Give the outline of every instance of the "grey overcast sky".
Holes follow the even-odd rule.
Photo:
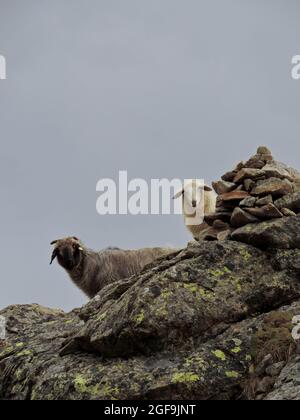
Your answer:
[[[0,80],[0,117],[1,249],[0,308],[17,303],[36,303],[68,310],[84,303],[86,299],[71,283],[64,272],[56,264],[49,266],[51,240],[68,235],[77,235],[89,246],[98,249],[111,245],[129,248],[171,244],[182,247],[190,239],[180,216],[99,216],[96,212],[96,182],[103,177],[116,178],[119,170],[127,169],[130,178],[204,178],[209,181],[216,179],[237,162],[254,153],[259,144],[269,145],[277,158],[299,169],[300,97],[300,82],[291,79],[291,57],[300,53],[300,0],[4,0],[0,0],[0,53],[7,59],[7,81]]]

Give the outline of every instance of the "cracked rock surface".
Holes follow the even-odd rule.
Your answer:
[[[69,399],[200,399],[300,399],[299,347],[292,336],[294,316],[300,315],[300,249],[259,249],[250,245],[230,240],[221,241],[192,243],[187,248],[148,267],[140,274],[127,280],[110,285],[85,306],[69,313],[45,308],[38,305],[19,305],[8,307],[0,312],[7,322],[7,336],[0,344],[0,399],[18,400],[23,399]]]

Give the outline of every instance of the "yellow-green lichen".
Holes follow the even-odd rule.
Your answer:
[[[231,348],[231,352],[235,354],[237,354],[241,352],[241,347],[236,347],[232,349]]]
[[[66,319],[65,324],[70,325],[68,324],[72,324],[77,321],[74,319],[69,319],[71,320],[67,320]]]
[[[166,318],[169,315],[166,305],[161,305],[163,306],[158,307],[155,312],[155,315],[158,317]]]
[[[80,393],[88,393],[93,394],[99,392],[99,385],[89,386],[88,384],[88,380],[81,375],[77,375],[74,380],[74,382],[75,390]]]
[[[199,375],[196,374],[192,372],[184,372],[186,373],[180,372],[179,373],[175,373],[172,378],[172,382],[175,383],[193,383],[199,381],[200,379]]]
[[[208,270],[209,274],[210,274],[214,277],[218,278],[223,276],[227,274],[231,274],[233,272],[227,267],[225,266],[221,269],[211,270],[213,269]]]
[[[30,400],[33,401],[37,400],[38,396],[37,398],[37,392],[34,388],[31,393],[31,395]]]
[[[185,367],[189,368],[194,367],[205,371],[207,368],[207,363],[202,357],[198,355],[193,355],[195,356],[191,356],[185,359],[184,364]]]
[[[171,294],[172,293],[168,290],[164,290],[161,294],[161,296],[165,299],[169,298]]]
[[[219,350],[212,351],[212,354],[219,359],[223,361],[227,360],[226,359],[226,357],[224,353],[224,352],[218,349]]]
[[[239,293],[240,292],[242,291],[242,287],[240,283],[240,281],[237,277],[233,276],[231,276],[230,279],[232,283]]]
[[[33,352],[30,350],[24,350],[24,351],[17,353],[16,357],[17,356],[18,357],[29,356],[33,355]]]
[[[212,302],[214,299],[214,293],[210,291],[206,290],[195,283],[185,283],[184,286],[184,288],[197,295],[195,296],[200,300],[206,300]]]
[[[111,387],[107,384],[106,384],[102,386],[100,384],[92,385],[89,384],[89,380],[84,377],[85,376],[80,375],[76,375],[75,379],[74,380],[74,385],[75,389],[78,393],[91,395],[93,397],[104,397],[110,399],[117,399],[117,395],[119,394],[119,389],[116,387]]]
[[[199,286],[197,284],[193,283],[185,283],[184,286],[185,289],[187,289],[192,292],[197,292],[199,288]]]
[[[0,359],[1,359],[10,355],[14,353],[14,348],[11,346],[7,346],[1,351],[0,352]]]
[[[145,314],[143,309],[135,318],[135,321],[137,325],[141,324],[144,320],[145,318]]]
[[[226,266],[222,267],[224,268],[212,270],[214,269],[212,269],[208,270],[208,273],[213,276],[217,280],[219,288],[220,287],[224,287],[227,289],[230,284],[232,284],[237,291],[240,292],[242,291],[242,287],[240,283],[240,279]]]
[[[221,280],[220,278],[218,281],[218,286],[221,287],[228,289],[228,288],[231,284],[238,292],[241,292],[242,291],[242,287],[240,283],[240,279],[233,274],[229,275],[231,276],[227,276],[227,278]]]
[[[248,251],[247,249],[243,248],[240,249],[240,254],[244,259],[245,262],[247,262],[251,259],[251,255]]]
[[[107,311],[104,312],[98,316],[97,320],[101,322],[102,321],[106,318],[107,314]]]
[[[46,308],[36,304],[35,304],[31,306],[32,309],[39,314],[49,316],[59,316],[64,315],[64,312],[62,310],[56,309],[52,309]]]
[[[238,376],[240,376],[238,372],[234,371],[229,371],[225,372],[226,377],[232,379],[236,379],[240,377]]]
[[[206,290],[202,288],[199,288],[198,293],[198,294],[202,299],[207,300],[212,302],[215,298],[214,293]]]
[[[242,342],[242,340],[235,338],[231,340],[234,342],[235,346],[241,346]]]
[[[15,375],[18,381],[19,382],[20,382],[23,376],[23,371],[22,369],[18,369],[15,371]]]
[[[112,387],[108,385],[104,385],[101,389],[101,393],[106,399],[113,400],[117,400],[120,392],[118,387]]]

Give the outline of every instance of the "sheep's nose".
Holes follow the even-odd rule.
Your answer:
[[[197,204],[196,200],[193,200],[192,203],[192,207],[195,208],[196,208]]]

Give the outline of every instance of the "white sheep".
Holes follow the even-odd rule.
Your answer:
[[[197,240],[201,231],[208,226],[203,225],[204,217],[215,212],[216,208],[216,200],[217,196],[210,186],[204,184],[199,180],[194,179],[186,182],[181,190],[175,194],[174,199],[176,199],[182,196],[183,204],[183,211],[185,224],[188,230],[192,233],[193,237]]]

